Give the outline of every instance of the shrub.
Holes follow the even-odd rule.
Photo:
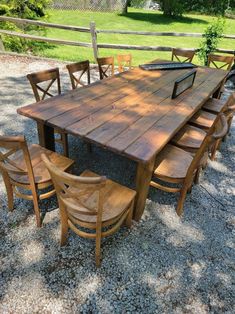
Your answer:
[[[206,29],[203,35],[203,41],[201,42],[200,49],[198,55],[202,61],[206,66],[208,63],[208,54],[215,51],[222,36],[225,24],[225,20],[220,18],[218,18],[215,22],[211,23]]]
[[[0,15],[7,15],[15,17],[30,19],[37,19],[38,17],[42,17],[46,15],[45,11],[46,7],[49,3],[49,0],[5,0],[6,4],[0,5]],[[46,48],[53,47],[53,46],[43,42],[37,42],[32,40],[28,40],[21,38],[6,35],[2,35],[3,42],[6,49],[16,52],[27,52],[36,53]],[[0,28],[7,30],[24,33],[25,32],[29,33],[32,32],[45,36],[46,32],[45,28],[41,28],[37,26],[30,25],[17,27],[15,24],[7,22],[0,22]]]

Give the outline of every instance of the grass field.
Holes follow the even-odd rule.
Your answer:
[[[131,9],[129,13],[125,16],[115,13],[88,12],[49,10],[49,22],[71,25],[76,25],[85,27],[89,27],[90,21],[95,21],[98,29],[109,29],[147,31],[201,32],[216,18],[208,16],[198,15],[186,15],[183,17],[175,19],[164,17],[161,12]],[[198,47],[202,38],[164,37],[144,36],[112,34],[98,34],[98,43],[115,43],[135,45],[142,45],[183,47],[188,48]],[[57,58],[65,60],[77,61],[87,59],[94,61],[92,49],[68,46],[59,46],[43,51],[44,56]],[[77,32],[67,31],[55,29],[48,29],[47,35],[48,37],[87,42],[91,42],[90,34]],[[134,64],[139,64],[158,57],[169,59],[171,53],[165,52],[131,51],[133,55]],[[226,19],[225,34],[231,34],[235,33],[235,20]],[[123,50],[99,49],[100,56],[114,55],[126,52]],[[223,39],[220,44],[220,48],[230,48],[234,49],[235,44],[235,40]]]

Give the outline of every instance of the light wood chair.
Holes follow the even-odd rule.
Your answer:
[[[195,51],[181,49],[175,48],[173,48],[172,51],[172,55],[171,59],[173,62],[175,58],[178,62],[192,62],[193,58],[195,54]]]
[[[53,163],[49,161],[46,155],[42,155],[42,158],[51,175],[56,191],[60,209],[61,225],[61,245],[65,245],[69,228],[81,237],[95,239],[96,243],[95,255],[96,267],[100,266],[101,250],[101,240],[105,237],[114,234],[124,222],[129,228],[131,225],[134,203],[136,192],[115,182],[100,176],[88,170],[84,171],[80,176],[75,176],[64,172],[57,168]]]
[[[189,121],[188,123],[196,127],[198,127],[206,131],[208,131],[212,126],[217,118],[217,114],[213,114],[209,112],[203,110],[199,110]]]
[[[132,56],[131,54],[127,54],[125,55],[117,55],[118,67],[119,74],[120,73],[125,71],[125,69],[126,69],[130,70],[131,68],[132,60]]]
[[[85,60],[87,61],[84,61],[76,63],[66,65],[66,66],[68,70],[71,82],[72,88],[73,89],[80,87],[78,86],[83,87],[90,84],[90,65],[89,60]],[[86,73],[86,80],[87,84],[86,85],[82,79],[82,78]],[[76,72],[76,76],[75,74]]]
[[[209,130],[213,125],[216,119],[218,114],[223,112],[228,105],[229,100],[222,100],[211,98],[203,105],[201,113],[199,116],[195,115],[191,121],[196,122],[197,127],[193,125],[187,124],[177,133],[171,141],[176,146],[193,153],[199,149],[206,135]],[[209,116],[209,121],[203,121],[208,117],[203,110],[208,110],[209,113],[212,113],[210,109],[214,109],[213,114]]]
[[[221,132],[217,133],[212,129],[210,131],[214,133],[208,133],[197,152],[192,157],[192,154],[184,150],[170,144],[166,145],[164,149],[157,155],[155,163],[155,167],[151,183],[150,184],[152,187],[160,189],[164,191],[176,193],[178,191],[180,195],[177,206],[176,211],[179,216],[182,215],[184,202],[188,191],[190,191],[192,186],[195,181],[198,181],[198,178],[200,171],[202,159],[211,142],[221,138],[226,134],[228,128],[226,119],[224,115],[220,114],[217,119],[221,119],[223,126]],[[163,183],[172,184],[177,184],[177,187],[169,187]]]
[[[208,66],[210,67],[214,67],[218,69],[230,70],[234,62],[234,56],[228,56],[213,54],[209,54],[208,57]]]
[[[232,93],[228,99],[226,103],[226,105],[224,109],[223,107],[223,112],[227,120],[228,127],[228,131],[226,135],[225,135],[223,139],[218,139],[215,143],[213,147],[213,149],[211,153],[211,159],[214,160],[215,158],[216,151],[220,148],[221,142],[225,140],[227,135],[229,134],[233,118],[235,111],[235,93]],[[217,127],[221,127],[220,125]]]
[[[103,58],[97,58],[97,61],[99,70],[100,78],[101,80],[110,76],[113,76],[114,74],[114,58],[112,57],[105,57]]]
[[[28,147],[25,139],[23,136],[11,137],[0,136],[0,147],[2,151],[0,153],[0,171],[3,177],[7,193],[9,210],[12,211],[14,207],[13,200],[13,194],[20,198],[33,201],[36,218],[37,226],[41,227],[41,218],[39,205],[39,201],[50,197],[56,193],[50,176],[40,157],[42,153],[46,154],[55,165],[60,169],[64,171],[69,169],[75,161],[46,149],[38,145],[34,144]],[[39,193],[40,190],[48,188],[50,191]],[[24,193],[24,191],[31,191],[31,194]]]
[[[61,94],[61,88],[60,79],[59,68],[54,68],[52,69],[51,69],[39,72],[28,74],[27,77],[31,85],[36,101],[38,102],[45,99],[47,97],[52,97]],[[62,145],[64,154],[66,156],[68,156],[68,139],[67,134],[59,130],[55,130],[55,136],[56,134],[55,141],[58,143]],[[55,86],[53,85],[56,84],[56,93],[55,95],[50,92],[51,88]],[[48,82],[48,84],[46,88],[41,85],[46,82]]]

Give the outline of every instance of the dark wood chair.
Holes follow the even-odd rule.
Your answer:
[[[187,192],[191,190],[193,183],[198,181],[203,156],[210,145],[212,141],[215,141],[221,138],[226,134],[228,126],[227,125],[227,121],[224,115],[220,114],[218,117],[223,125],[223,128],[220,133],[214,132],[214,128],[211,128],[211,132],[207,133],[200,147],[194,155],[182,149],[170,144],[166,145],[164,149],[157,155],[155,162],[155,167],[151,183],[149,184],[153,187],[169,192],[179,192],[180,194],[176,210],[177,214],[181,216],[183,212],[183,207]],[[177,187],[170,187],[168,184],[177,184]],[[167,185],[164,185],[165,182]]]
[[[39,72],[28,74],[27,77],[31,85],[36,101],[38,102],[45,99],[47,97],[52,97],[61,94],[61,88],[60,79],[59,68],[54,68],[52,69],[51,69]],[[67,134],[59,130],[55,130],[55,141],[60,144],[62,145],[64,154],[66,156],[68,156],[68,139]],[[52,94],[51,90],[55,83],[56,85],[56,93]],[[41,84],[46,84],[44,83],[48,83],[46,87],[45,86]]]
[[[175,58],[178,62],[192,62],[193,58],[195,54],[195,51],[187,50],[183,49],[173,48],[172,51],[172,55],[171,59],[173,62]]]
[[[95,239],[96,243],[95,257],[96,261],[96,267],[100,266],[101,250],[101,240],[105,237],[114,234],[124,222],[129,228],[131,225],[134,203],[136,192],[115,182],[100,176],[88,170],[84,171],[80,176],[76,176],[63,172],[51,162],[49,160],[45,154],[42,158],[51,175],[56,191],[59,204],[61,221],[61,245],[65,244],[67,240],[68,229],[70,229],[80,236],[86,238]]]
[[[209,54],[208,57],[208,65],[209,67],[213,67],[219,69],[230,70],[234,62],[234,56],[228,56],[213,54]]]
[[[131,54],[128,54],[124,55],[117,55],[118,67],[118,69],[119,73],[124,72],[126,69],[130,70],[131,69],[132,61],[132,56]]]
[[[80,62],[66,65],[66,66],[68,70],[71,82],[72,88],[73,89],[75,89],[79,87],[83,87],[90,84],[90,65],[89,60],[84,61]],[[81,79],[86,75],[86,83]]]
[[[97,58],[97,61],[99,70],[100,78],[101,80],[110,76],[113,76],[114,74],[114,58],[112,57],[105,57],[103,58]]]
[[[66,157],[53,152],[35,144],[28,146],[24,137],[23,136],[11,137],[0,136],[0,147],[2,151],[0,153],[0,171],[3,177],[7,193],[9,210],[12,211],[14,207],[13,200],[14,193],[17,197],[32,201],[34,205],[34,210],[36,217],[37,226],[41,227],[41,218],[39,205],[39,201],[50,197],[56,193],[49,173],[40,157],[42,153],[48,156],[49,159],[60,169],[64,171],[68,170],[73,165],[74,161]],[[47,192],[38,193],[43,189],[47,189]],[[26,193],[23,191],[31,191],[31,194]]]

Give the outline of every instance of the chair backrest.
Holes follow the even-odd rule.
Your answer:
[[[195,51],[181,49],[175,48],[173,48],[172,51],[172,57],[171,59],[173,62],[175,58],[178,62],[192,62],[193,58],[195,54]]]
[[[66,66],[68,70],[70,76],[72,87],[72,89],[76,89],[79,85],[83,87],[88,84],[90,84],[90,65],[89,60],[85,60],[87,61],[84,61],[67,65]],[[82,77],[86,74],[87,76],[87,84],[84,83],[84,81],[82,81]],[[74,74],[76,73],[77,75]]]
[[[103,208],[104,196],[103,189],[106,183],[106,177],[84,177],[72,175],[62,171],[56,167],[53,163],[49,161],[48,157],[43,153],[41,157],[44,162],[51,176],[56,192],[61,211],[62,210],[65,210],[70,218],[69,213],[75,212],[82,215],[86,215],[97,216],[97,223],[101,223],[102,214]],[[85,201],[88,195],[91,200],[93,206],[89,206],[89,202]]]
[[[228,56],[212,54],[209,54],[208,57],[208,66],[210,67],[214,67],[218,69],[230,70],[234,62],[234,56]]]
[[[30,184],[35,187],[34,175],[31,161],[26,141],[23,136],[14,136],[10,137],[4,136],[0,136],[0,149],[3,149],[4,151],[0,151],[0,169],[9,175],[12,174],[20,176],[28,176]],[[20,150],[23,154],[23,163],[17,162],[17,154]],[[10,157],[14,157],[13,161]]]
[[[28,74],[27,77],[32,87],[35,98],[37,102],[42,100],[46,98],[47,96],[50,97],[56,96],[52,94],[49,91],[52,87],[54,83],[57,83],[57,87],[56,89],[57,95],[61,94],[61,88],[60,79],[59,68],[54,68],[49,70]],[[48,82],[48,85],[45,87],[38,84]]]
[[[218,139],[222,138],[226,135],[228,131],[228,127],[227,120],[224,114],[220,112],[215,120],[212,126],[208,132],[200,147],[194,156],[193,160],[187,172],[186,179],[185,179],[189,184],[191,180],[192,180],[194,171],[198,166],[204,154],[209,147],[212,142]],[[218,131],[217,125],[219,124],[220,126]]]
[[[99,70],[100,78],[101,80],[110,76],[113,76],[114,74],[114,57],[106,57],[102,58],[97,58],[97,61]]]
[[[125,55],[117,55],[118,66],[118,70],[120,73],[125,71],[125,68],[131,69],[132,60],[132,56],[131,54],[127,54]]]

